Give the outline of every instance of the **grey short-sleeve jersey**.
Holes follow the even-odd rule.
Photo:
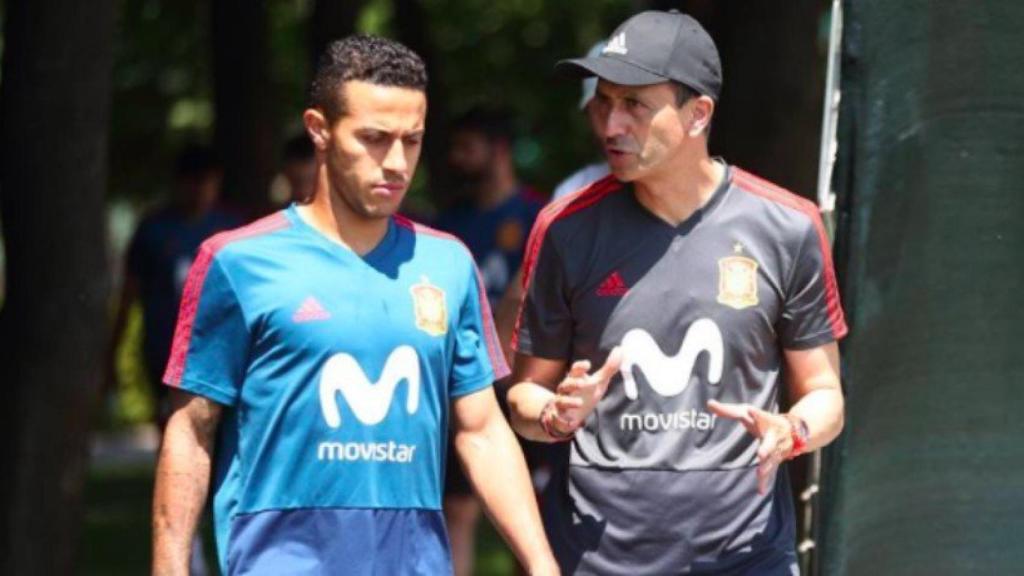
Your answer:
[[[580,573],[622,574],[729,573],[789,573],[794,543],[792,507],[784,472],[771,493],[761,497],[756,490],[756,443],[740,424],[719,419],[706,409],[708,399],[749,404],[777,412],[784,349],[806,349],[837,340],[847,333],[826,240],[815,205],[736,168],[728,168],[725,179],[706,204],[679,226],[670,226],[640,205],[630,186],[609,177],[548,207],[539,217],[527,247],[525,270],[526,293],[513,345],[524,355],[569,361],[587,359],[599,367],[614,346],[622,345],[625,361],[605,396],[572,443],[568,465],[545,503],[545,524],[564,570]]]

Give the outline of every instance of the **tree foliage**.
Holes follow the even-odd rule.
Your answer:
[[[628,0],[599,0],[583,3],[518,0],[497,3],[483,0],[412,0],[422,16],[421,31],[434,55],[431,71],[432,106],[448,110],[441,122],[477,103],[507,108],[515,113],[521,138],[515,152],[527,179],[546,190],[593,154],[584,119],[577,109],[579,83],[554,77],[552,67],[558,59],[580,55],[636,7]],[[189,140],[212,141],[215,124],[211,21],[208,3],[198,0],[122,0],[119,4],[119,40],[115,53],[110,192],[116,197],[151,199],[169,191],[169,170],[175,150]],[[267,0],[266,5],[267,86],[273,106],[270,113],[276,146],[301,129],[300,117],[315,50],[328,35],[342,34],[349,24],[359,31],[404,39],[395,17],[400,0],[345,2],[302,0]],[[439,140],[445,130],[435,123],[428,128],[428,138]],[[357,6],[356,14],[347,16],[344,7]]]

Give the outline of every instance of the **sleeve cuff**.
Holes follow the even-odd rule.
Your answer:
[[[454,399],[491,387],[496,379],[493,372],[489,371],[473,379],[466,381],[457,383],[457,385],[452,387],[450,397]]]
[[[224,406],[234,406],[236,403],[236,398],[234,393],[223,388],[215,386],[193,379],[182,378],[180,384],[176,385],[165,382],[165,385],[171,388],[179,389],[197,395],[202,396]]]
[[[806,350],[836,341],[842,338],[846,333],[845,327],[838,335],[830,328],[824,331],[785,342],[783,348],[787,350]]]

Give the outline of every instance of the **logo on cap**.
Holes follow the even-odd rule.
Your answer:
[[[623,32],[610,40],[602,52],[602,54],[614,53],[615,54],[626,55],[628,52],[626,45],[625,33]]]

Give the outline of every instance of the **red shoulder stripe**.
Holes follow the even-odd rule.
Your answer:
[[[533,270],[545,237],[550,226],[556,221],[594,205],[610,194],[622,189],[622,184],[613,175],[609,175],[577,191],[551,203],[540,212],[533,227],[526,246],[522,269],[522,284],[523,292],[511,341],[512,349],[518,349],[518,342],[523,303],[532,280]]]
[[[196,314],[206,276],[215,256],[223,247],[232,242],[277,231],[289,227],[290,223],[283,212],[278,212],[240,228],[214,235],[203,243],[195,260],[192,265],[184,287],[169,361],[163,377],[164,382],[172,386],[179,386],[183,374]]]
[[[826,302],[829,320],[835,338],[839,339],[847,334],[848,330],[841,306],[831,253],[831,247],[821,219],[819,210],[813,203],[797,195],[741,169],[734,168],[734,181],[741,189],[804,213],[810,218],[817,232],[824,263],[824,281],[826,292]]]

